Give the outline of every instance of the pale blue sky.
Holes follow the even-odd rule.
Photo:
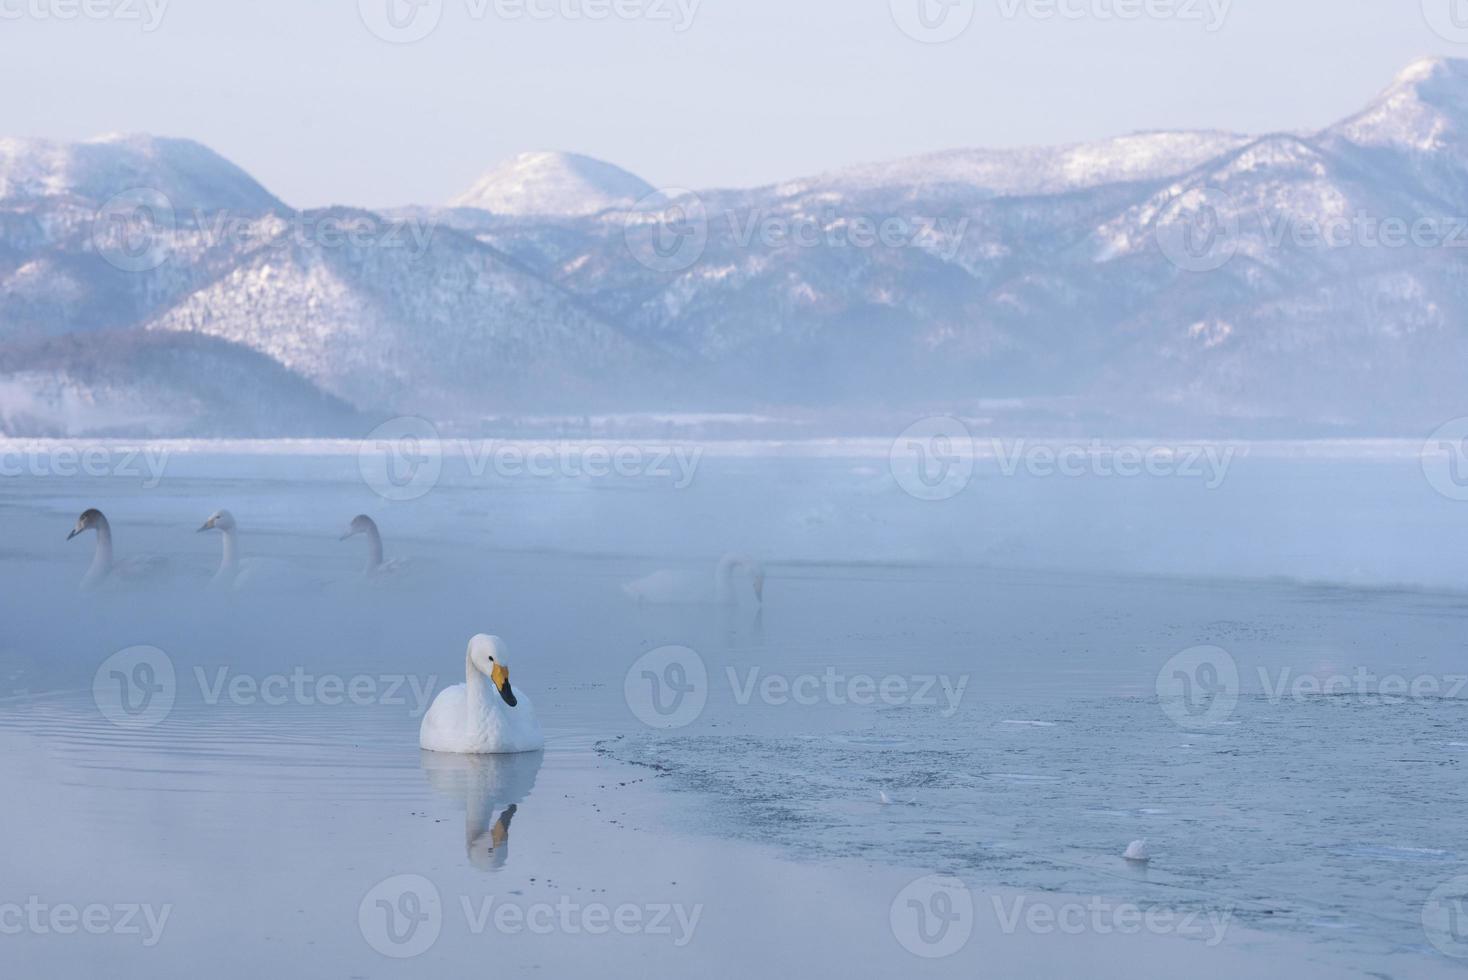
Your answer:
[[[567,149],[609,159],[662,186],[753,185],[859,162],[948,148],[1074,141],[1150,128],[1221,128],[1252,132],[1321,126],[1358,108],[1418,54],[1468,54],[1430,29],[1420,7],[1458,0],[1232,0],[1217,31],[1196,20],[1101,20],[1117,0],[1059,0],[1082,17],[1042,19],[1046,0],[976,0],[975,19],[960,37],[940,46],[918,43],[897,27],[889,0],[702,0],[685,32],[666,19],[580,20],[515,16],[515,2],[546,10],[587,0],[422,0],[444,5],[437,30],[416,44],[390,45],[369,32],[358,7],[389,0],[91,0],[136,8],[143,20],[41,20],[30,11],[80,0],[0,0],[0,79],[5,95],[0,134],[74,139],[109,131],[142,131],[197,138],[238,162],[292,205],[348,203],[370,206],[444,202],[492,164],[523,149]],[[694,0],[598,0],[660,12]],[[166,3],[156,30],[145,33],[146,3]],[[1188,11],[1228,0],[1152,0]]]

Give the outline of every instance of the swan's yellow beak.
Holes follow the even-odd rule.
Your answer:
[[[513,707],[517,705],[517,701],[511,688],[508,668],[496,662],[491,669],[491,680],[507,705]]]

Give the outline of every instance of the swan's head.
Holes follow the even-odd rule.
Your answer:
[[[101,511],[94,508],[87,510],[80,515],[73,529],[68,536],[68,541],[89,530],[93,530],[100,526],[105,520]]]
[[[468,658],[473,667],[490,680],[506,704],[511,707],[517,706],[517,701],[510,684],[507,646],[503,640],[497,637],[480,634],[471,639],[468,649]]]
[[[377,530],[375,522],[369,515],[358,515],[351,521],[345,534],[343,534],[340,540],[345,541],[358,534],[369,534]]]
[[[236,529],[236,523],[232,514],[227,510],[219,510],[209,517],[197,531],[202,532],[211,530],[230,531]]]

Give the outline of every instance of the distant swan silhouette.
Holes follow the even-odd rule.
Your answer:
[[[524,693],[513,690],[510,685],[507,645],[499,638],[481,634],[470,639],[466,653],[466,683],[445,689],[437,696],[420,726],[420,748],[435,752],[470,754],[507,754],[536,751],[544,747],[544,738],[531,701]]]
[[[357,535],[364,535],[368,538],[369,552],[368,561],[363,573],[364,578],[370,580],[378,580],[399,574],[406,569],[408,562],[403,559],[384,560],[384,553],[381,535],[376,523],[370,516],[363,514],[355,517],[340,540],[346,541]]]
[[[623,592],[640,602],[659,604],[700,604],[717,603],[725,605],[737,605],[741,594],[735,584],[737,572],[746,580],[757,604],[763,604],[763,593],[766,574],[763,566],[755,560],[737,555],[725,555],[717,565],[711,582],[699,574],[685,570],[662,570],[635,581],[623,584]]]
[[[93,508],[82,513],[67,538],[68,542],[88,530],[94,530],[96,534],[96,546],[93,561],[80,584],[82,590],[96,589],[109,582],[132,582],[155,576],[167,566],[166,559],[154,556],[143,556],[118,561],[114,556],[112,533],[109,521],[100,510]]]
[[[230,511],[221,509],[210,516],[198,530],[199,534],[213,530],[221,532],[222,552],[220,565],[210,582],[210,589],[239,591],[302,588],[319,588],[322,584],[298,573],[289,563],[278,560],[242,556],[239,543],[238,524]]]

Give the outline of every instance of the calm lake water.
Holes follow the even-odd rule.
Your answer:
[[[382,955],[372,889],[403,874],[434,882],[447,920],[428,956],[461,968],[483,950],[453,911],[464,899],[634,907],[645,921],[666,905],[670,932],[642,930],[609,948],[582,934],[503,936],[498,955],[522,967],[565,965],[566,943],[620,975],[647,963],[697,970],[718,950],[733,973],[753,964],[712,925],[678,924],[677,910],[717,918],[721,894],[696,868],[707,848],[755,846],[807,867],[861,862],[955,876],[972,887],[1103,897],[1207,915],[1309,944],[1326,964],[1388,956],[1401,975],[1455,967],[1453,935],[1424,928],[1424,913],[1468,867],[1463,835],[1468,731],[1468,506],[1436,493],[1413,452],[1374,444],[1299,455],[1260,451],[1235,461],[1226,479],[1004,476],[991,462],[953,499],[929,503],[904,492],[884,457],[705,455],[689,485],[655,475],[595,478],[476,475],[452,459],[430,493],[387,501],[364,480],[356,454],[292,447],[223,454],[179,447],[157,483],[128,474],[12,476],[0,481],[0,777],[10,787],[1,901],[136,907],[140,934],[3,936],[32,974],[109,968],[124,976],[159,976],[182,950],[230,977],[288,965],[350,975],[413,974],[415,960]],[[444,760],[416,749],[417,720],[433,691],[462,680],[465,640],[483,630],[509,641],[516,685],[533,694],[550,742],[546,753],[516,760]],[[662,568],[714,590],[714,563],[731,550],[759,557],[768,568],[764,607],[633,602],[620,586]],[[64,540],[83,508],[107,511],[120,557],[147,553],[167,560],[150,582],[81,595],[93,537]],[[220,506],[235,513],[246,554],[269,561],[258,591],[226,595],[206,589],[221,542],[195,528]],[[362,539],[337,540],[358,511],[376,515],[390,556],[411,562],[390,584],[361,586]],[[1134,839],[1149,841],[1150,864],[1120,859]],[[406,916],[423,907],[400,888],[387,905]],[[867,928],[903,955],[884,918]]]

